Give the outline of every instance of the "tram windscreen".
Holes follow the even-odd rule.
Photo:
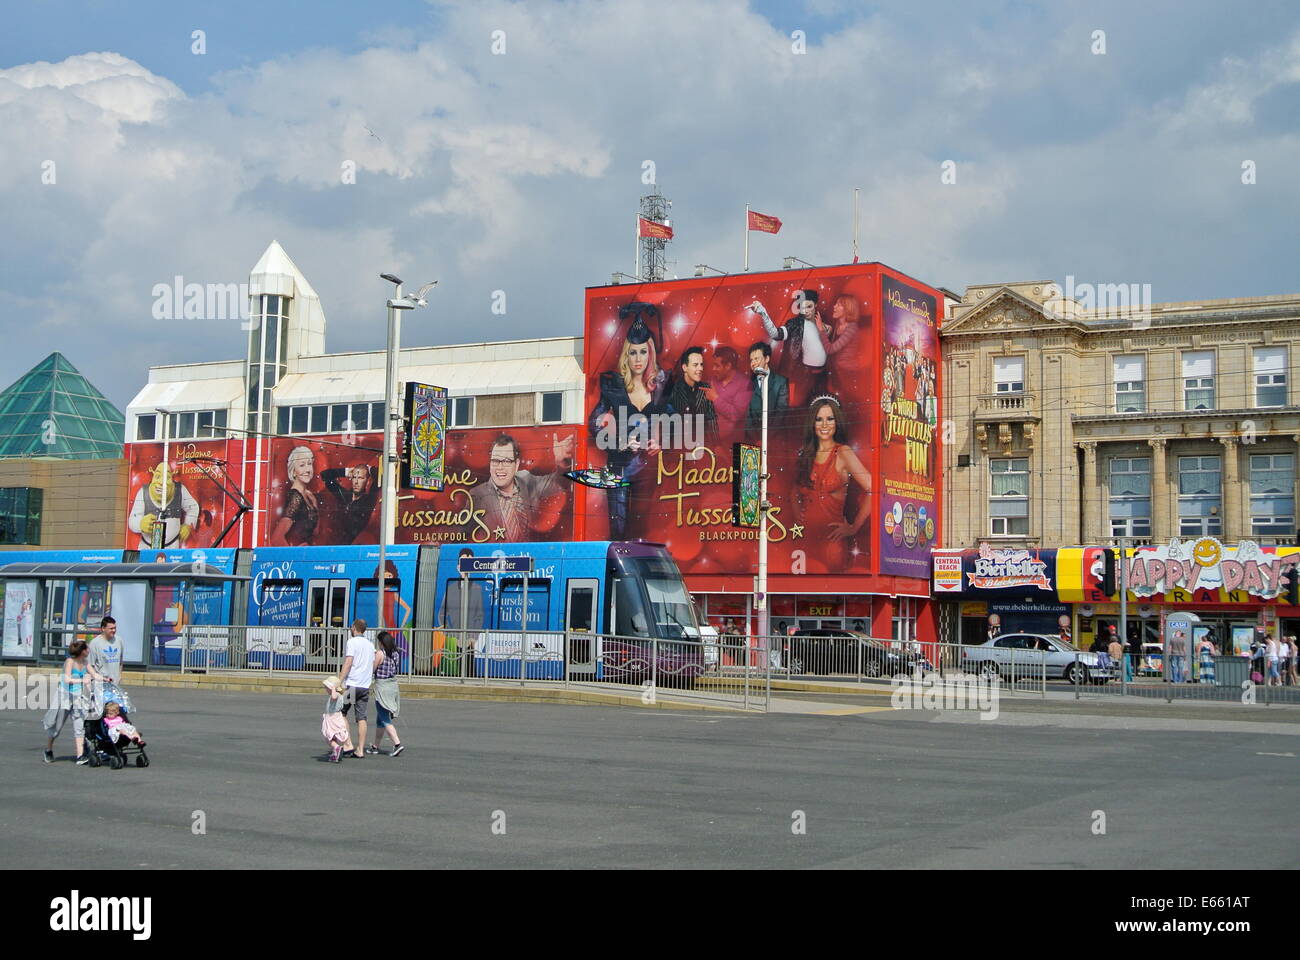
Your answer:
[[[662,637],[699,637],[699,631],[694,608],[678,569],[671,561],[665,559],[640,557],[632,561],[639,575],[645,582],[654,620],[658,627],[657,634]]]

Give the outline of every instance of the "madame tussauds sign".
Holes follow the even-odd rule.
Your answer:
[[[1175,539],[1167,545],[1137,549],[1128,561],[1127,586],[1134,595],[1146,597],[1178,590],[1222,590],[1229,592],[1243,590],[1260,599],[1273,599],[1286,589],[1300,560],[1300,554],[1284,556],[1266,553],[1255,541],[1242,541],[1236,548],[1225,548],[1215,537],[1183,542]]]

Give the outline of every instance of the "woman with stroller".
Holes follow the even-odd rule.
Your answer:
[[[84,730],[86,717],[86,703],[88,691],[84,690],[85,678],[88,674],[93,681],[102,682],[105,678],[88,663],[89,644],[85,641],[75,640],[69,647],[69,654],[64,663],[58,694],[59,701],[47,711],[43,723],[47,741],[43,759],[46,765],[54,761],[53,746],[68,719],[73,721],[77,765],[89,764],[90,757],[85,748]]]

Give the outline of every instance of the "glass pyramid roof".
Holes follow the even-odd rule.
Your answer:
[[[0,394],[0,459],[41,456],[75,459],[113,459],[123,457],[125,416],[80,374],[62,354],[54,352]]]

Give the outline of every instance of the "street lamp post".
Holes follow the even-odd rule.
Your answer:
[[[764,645],[770,644],[770,612],[767,601],[768,582],[768,513],[769,509],[767,485],[768,479],[768,464],[769,386],[770,370],[762,370],[758,376],[758,386],[762,393],[762,408],[760,450],[760,531],[756,607],[759,615],[759,635],[765,638]],[[763,656],[771,657],[769,653],[764,652]]]
[[[402,280],[391,274],[382,274],[381,278],[395,285],[394,296],[386,301],[388,312],[388,326],[384,407],[385,411],[382,467],[381,524],[377,578],[377,628],[385,630],[386,568],[386,549],[394,541],[395,527],[397,482],[396,422],[400,415],[399,410],[398,388],[400,337],[400,311],[427,305],[424,295],[438,282],[426,283],[415,295],[402,295]]]
[[[159,504],[160,512],[158,520],[151,535],[150,540],[154,549],[162,549],[166,543],[166,522],[165,513],[168,499],[167,494],[168,485],[171,480],[171,470],[169,458],[170,418],[170,412],[162,408],[155,408],[156,413],[161,416],[163,428],[163,461],[164,481],[162,487],[162,498],[163,502]]]

